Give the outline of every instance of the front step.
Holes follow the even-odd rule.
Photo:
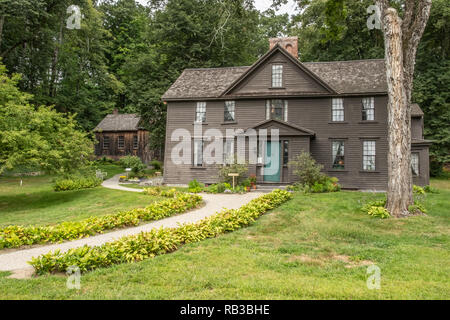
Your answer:
[[[274,190],[275,189],[279,189],[284,190],[286,189],[286,185],[282,185],[276,184],[278,185],[266,184],[260,184],[258,185],[256,190],[260,192],[270,192]]]

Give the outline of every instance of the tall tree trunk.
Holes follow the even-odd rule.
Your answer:
[[[388,141],[389,145],[388,158],[388,191],[386,208],[393,215],[397,217],[409,215],[408,209],[409,205],[413,204],[412,187],[411,156],[411,99],[416,52],[430,14],[431,0],[405,0],[405,12],[403,22],[395,9],[391,8],[388,0],[377,0],[376,2],[380,9],[385,43],[385,60],[389,98],[388,109]]]
[[[52,97],[56,96],[56,86],[55,84],[57,75],[57,71],[59,55],[59,51],[62,44],[63,32],[63,18],[61,21],[58,39],[58,43],[55,45],[52,62],[51,71],[51,75],[49,89],[49,96]]]
[[[387,8],[383,14],[383,24],[385,39],[385,58],[389,98],[388,113],[388,141],[389,145],[388,156],[388,191],[386,208],[392,214],[398,217],[408,215],[408,208],[412,203],[412,175],[410,165],[411,141],[410,116],[410,109],[404,84],[402,37],[401,20],[394,8]]]

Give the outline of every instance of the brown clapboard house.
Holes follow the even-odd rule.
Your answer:
[[[138,156],[144,163],[148,163],[150,160],[149,143],[149,132],[141,126],[141,117],[135,114],[119,114],[116,108],[112,114],[109,114],[95,127],[94,132],[98,142],[95,146],[95,154],[98,158],[105,157],[117,160],[126,155]]]
[[[243,129],[243,135],[250,130],[278,128],[280,142],[257,143],[258,163],[249,166],[249,174],[256,174],[258,183],[273,184],[295,182],[296,178],[291,167],[286,165],[303,150],[311,153],[318,163],[323,164],[325,174],[337,177],[344,188],[355,189],[387,190],[387,150],[387,109],[388,97],[384,59],[326,62],[302,62],[298,60],[296,37],[270,39],[270,50],[251,66],[218,68],[186,69],[161,98],[167,103],[167,117],[164,180],[165,184],[185,184],[194,179],[206,183],[217,183],[220,164],[205,164],[202,151],[211,143],[202,137],[194,136],[194,124],[201,121],[203,130],[217,128],[226,136],[225,129]],[[412,108],[412,167],[415,184],[426,185],[429,181],[429,141],[423,139],[423,113],[416,103]],[[172,133],[179,128],[189,131],[193,141],[191,151],[192,164],[175,164],[171,156],[173,149],[180,142],[171,140]],[[279,168],[278,173],[269,175],[264,173],[266,167],[262,158],[271,159],[272,143],[280,150],[277,161]],[[224,158],[237,153],[237,134],[230,143],[224,137]],[[245,152],[250,146],[250,139],[246,136]]]

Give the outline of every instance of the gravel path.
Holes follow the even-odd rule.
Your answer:
[[[118,239],[122,237],[139,233],[162,227],[175,227],[179,224],[196,222],[206,217],[213,215],[224,208],[232,209],[236,209],[249,202],[249,201],[262,195],[264,193],[256,192],[252,192],[241,195],[235,194],[201,194],[206,206],[179,215],[170,217],[149,223],[134,227],[110,232],[74,241],[37,247],[29,249],[18,250],[13,252],[0,254],[0,271],[12,271],[21,274],[25,271],[31,272],[32,268],[27,262],[32,258],[58,249],[63,252],[69,249],[80,247],[84,245],[95,246]],[[118,185],[118,178],[120,174],[112,178],[105,181],[102,185],[108,188],[135,192],[139,192],[142,190],[122,187]]]

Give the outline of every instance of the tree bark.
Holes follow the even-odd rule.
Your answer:
[[[388,105],[388,141],[389,145],[388,156],[388,191],[386,208],[394,216],[399,217],[408,215],[408,208],[412,203],[412,175],[410,167],[411,140],[410,119],[410,109],[404,84],[405,80],[403,65],[403,57],[402,38],[401,19],[398,15],[396,10],[392,8],[386,8],[382,13],[383,30],[385,38],[385,58],[387,79],[389,100]]]
[[[431,7],[431,0],[416,1],[412,0],[406,0],[404,20],[400,18],[396,10],[389,7],[389,0],[376,0],[380,9],[385,43],[385,60],[389,99],[388,106],[388,141],[389,145],[388,156],[388,188],[386,208],[393,216],[400,217],[409,215],[408,207],[413,203],[412,186],[411,157],[411,99],[416,51],[428,20]]]

